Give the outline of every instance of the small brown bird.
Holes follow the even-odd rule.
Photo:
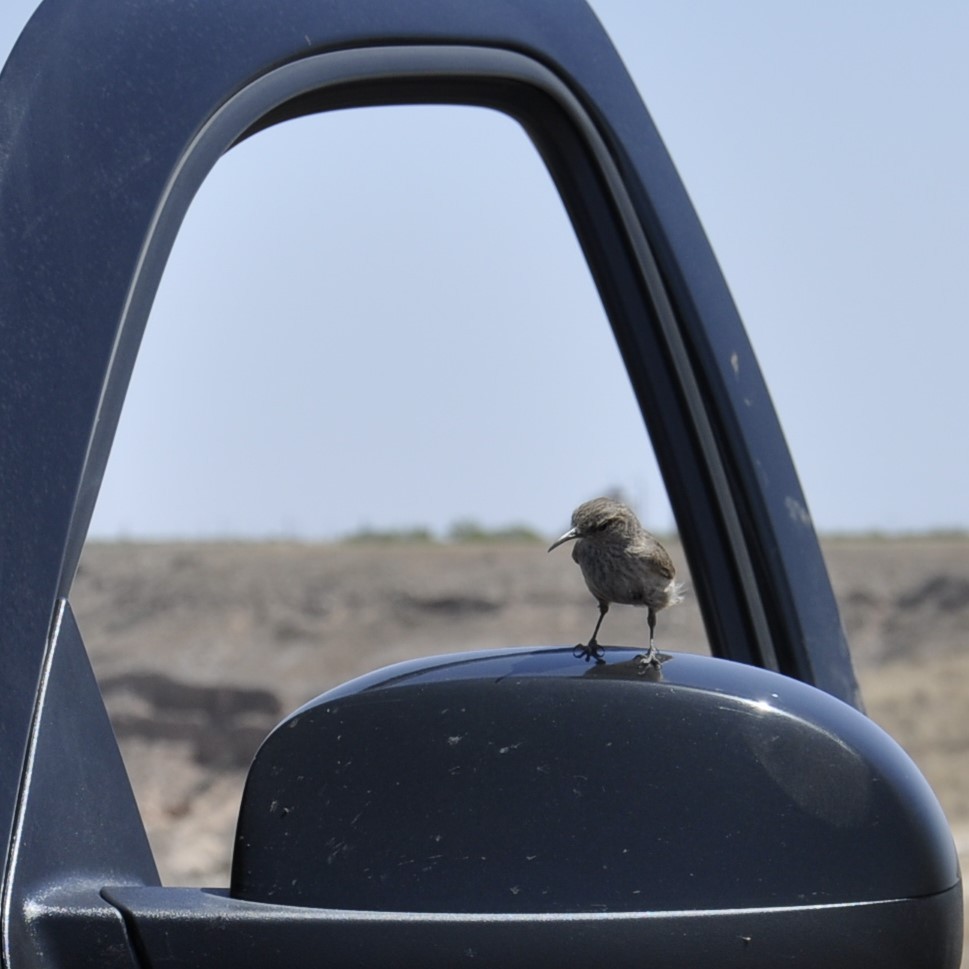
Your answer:
[[[658,665],[654,636],[656,612],[681,600],[681,589],[675,581],[675,569],[668,553],[652,534],[644,529],[631,509],[619,502],[601,496],[581,504],[572,514],[572,527],[549,547],[549,552],[566,541],[576,540],[572,552],[573,560],[579,565],[588,588],[599,604],[599,617],[589,642],[576,647],[577,654],[600,661],[603,652],[596,638],[603,619],[611,603],[646,606],[649,631],[649,650],[642,658],[643,665]]]

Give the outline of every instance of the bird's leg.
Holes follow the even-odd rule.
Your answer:
[[[596,638],[604,617],[609,608],[609,602],[599,600],[599,616],[592,635],[587,644],[577,644],[572,653],[577,657],[583,657],[587,662],[593,658],[599,663],[604,662],[603,656],[604,652],[602,648],[597,642]]]
[[[640,666],[644,668],[659,664],[658,653],[654,643],[654,638],[656,619],[656,615],[655,611],[652,607],[648,607],[647,619],[649,630],[649,644],[647,652],[638,658]]]
[[[597,662],[602,662],[604,653],[603,649],[599,645],[597,641],[597,635],[605,615],[609,609],[609,603],[606,601],[599,601],[599,616],[590,639],[586,645],[587,657],[591,657],[595,658]]]

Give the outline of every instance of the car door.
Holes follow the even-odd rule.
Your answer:
[[[393,3],[361,0],[172,4],[141,0],[44,0],[0,75],[0,439],[2,446],[0,646],[6,674],[0,683],[0,828],[6,848],[3,954],[8,964],[59,964],[81,956],[95,964],[154,964],[175,932],[182,962],[246,961],[235,944],[213,949],[212,932],[246,919],[261,944],[307,961],[332,932],[353,933],[354,919],[329,920],[280,907],[261,922],[246,904],[215,894],[174,894],[160,887],[70,607],[70,589],[151,302],[176,233],[194,194],[219,156],[256,131],[302,114],[375,104],[456,103],[486,106],[507,113],[527,131],[561,195],[599,290],[666,481],[714,655],[796,678],[857,709],[860,701],[836,606],[811,520],[761,373],[711,249],[641,99],[603,29],[582,0]],[[931,854],[940,892],[952,890],[956,877],[934,819]],[[395,931],[384,917],[385,957],[393,958]],[[132,903],[124,886],[148,891]]]

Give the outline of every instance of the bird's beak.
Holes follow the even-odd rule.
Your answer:
[[[569,530],[552,543],[552,545],[547,549],[550,553],[553,549],[566,542],[574,539],[578,537],[578,529],[573,527],[573,528]]]

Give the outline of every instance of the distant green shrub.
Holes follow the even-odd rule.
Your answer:
[[[352,544],[378,544],[393,543],[397,544],[410,543],[429,543],[435,541],[432,531],[425,527],[418,527],[399,529],[376,529],[366,526],[344,537],[343,541]]]
[[[447,540],[453,543],[500,542],[540,542],[544,540],[540,534],[528,526],[520,524],[515,524],[493,528],[487,528],[470,519],[463,519],[452,524],[447,535]]]
[[[472,519],[461,519],[451,525],[443,538],[436,537],[430,528],[422,526],[407,528],[376,529],[367,525],[342,537],[341,542],[351,544],[409,544],[447,542],[451,544],[497,542],[518,542],[541,543],[545,541],[545,537],[531,527],[521,524],[513,524],[496,527],[486,527]]]

